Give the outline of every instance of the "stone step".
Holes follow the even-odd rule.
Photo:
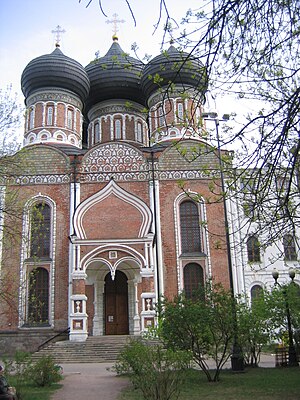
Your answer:
[[[67,340],[51,343],[32,355],[33,362],[39,360],[42,356],[51,355],[56,363],[86,363],[109,362],[114,362],[117,360],[118,356],[126,344],[132,339],[137,339],[140,337],[127,335],[125,336],[100,336],[88,337],[85,342],[75,342]]]

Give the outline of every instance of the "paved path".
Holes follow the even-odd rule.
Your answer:
[[[119,377],[109,369],[115,364],[111,363],[82,363],[80,364],[62,364],[63,370],[64,380],[62,381],[63,387],[52,395],[51,400],[117,400],[120,393],[129,383],[128,379],[123,377]],[[260,367],[266,367],[270,368],[275,367],[275,355],[262,355],[261,360]],[[230,361],[225,366],[225,368],[230,368]],[[210,362],[210,368],[214,365]]]
[[[63,387],[57,391],[52,395],[51,400],[116,400],[122,389],[128,385],[128,380],[123,377],[118,377],[115,372],[108,370],[115,364],[111,363],[90,363],[88,364],[82,363],[80,364],[62,364],[63,370],[64,380],[62,381]]]

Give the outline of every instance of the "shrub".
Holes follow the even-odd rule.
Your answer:
[[[28,370],[29,370],[32,364],[31,355],[30,353],[22,351],[16,351],[13,359],[7,359],[3,358],[5,366],[5,372],[8,376],[8,380],[12,375],[14,378],[14,383],[18,400],[21,400],[23,397],[23,386],[26,380]]]
[[[148,345],[136,340],[132,340],[125,348],[120,355],[115,367],[117,374],[128,374],[131,381],[136,388],[140,389],[145,400],[165,400],[178,399],[183,381],[185,377],[185,373],[190,363],[190,358],[189,353],[185,352],[168,350],[164,349],[161,345]]]
[[[43,356],[42,358],[30,367],[28,371],[28,375],[29,379],[33,381],[35,385],[42,387],[44,386],[48,386],[54,383],[59,382],[62,378],[62,371],[60,366],[56,364],[51,356]]]

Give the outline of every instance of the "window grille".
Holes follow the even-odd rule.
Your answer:
[[[50,208],[47,204],[39,203],[32,208],[31,219],[30,234],[31,232],[30,249],[30,257],[46,258],[50,258]]]
[[[297,255],[294,237],[292,235],[288,234],[283,236],[283,241],[284,253],[284,257],[286,261],[293,261],[297,260]]]
[[[260,247],[259,242],[256,236],[254,235],[252,236],[250,236],[247,240],[247,245],[248,261],[251,262],[260,262]]]
[[[187,298],[191,299],[197,290],[201,289],[204,285],[204,281],[203,270],[201,266],[199,264],[195,263],[188,263],[184,268],[184,289],[186,298]]]
[[[31,272],[29,276],[29,287],[28,310],[28,324],[32,325],[49,323],[49,275],[47,270],[43,268],[37,268]]]
[[[180,207],[180,220],[181,242],[181,253],[201,252],[201,239],[199,221],[199,215],[198,208],[197,204],[192,201],[187,201],[181,202]]]

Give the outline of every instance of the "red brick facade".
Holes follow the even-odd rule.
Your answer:
[[[196,285],[203,285],[206,279],[212,278],[229,287],[223,204],[214,192],[218,191],[218,159],[213,148],[202,139],[199,119],[202,108],[199,100],[187,95],[184,100],[176,93],[163,103],[164,123],[158,111],[162,104],[161,95],[152,96],[148,125],[142,105],[132,102],[129,108],[126,100],[106,101],[89,110],[88,150],[81,149],[82,103],[77,95],[49,88],[47,96],[44,88],[27,99],[28,109],[25,130],[26,148],[17,156],[22,167],[8,182],[6,193],[2,194],[2,200],[8,201],[10,192],[16,193],[19,214],[3,220],[14,232],[14,243],[6,236],[2,250],[2,273],[7,274],[6,289],[13,292],[10,302],[1,301],[0,332],[26,334],[38,329],[40,336],[70,328],[70,340],[83,341],[89,335],[122,334],[139,334],[156,323],[155,304],[160,295],[164,295],[170,298],[185,290],[185,273],[191,267],[200,269],[202,278]],[[39,227],[33,226],[32,211],[37,204],[50,209],[50,219]],[[43,295],[43,304],[31,304],[31,285]],[[34,254],[32,244],[35,240],[49,252],[41,257]],[[40,273],[41,286],[37,287],[30,274],[34,270]],[[52,126],[47,126],[47,109],[53,107]],[[193,215],[185,214],[184,205],[194,210]],[[39,317],[39,306],[47,313],[47,317]],[[121,128],[121,138],[117,136],[116,120]],[[37,232],[42,231],[43,236],[36,238]]]

